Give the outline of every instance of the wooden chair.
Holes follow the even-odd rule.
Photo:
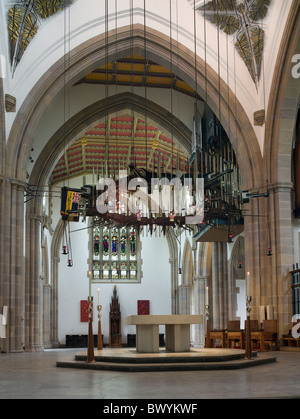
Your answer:
[[[259,326],[258,320],[250,320],[251,343],[252,350],[254,346],[254,342],[258,343],[259,341],[259,347],[260,351],[265,351],[264,338],[264,333],[263,331]],[[245,330],[246,328],[246,320],[245,322]]]
[[[300,337],[293,337],[292,333],[292,329],[290,329],[288,334],[286,335],[282,335],[282,342],[283,346],[293,347],[298,348],[300,348]],[[296,325],[297,327],[295,330],[298,334],[300,330],[300,320],[296,321],[298,322],[293,322],[292,325],[293,329]]]
[[[232,341],[236,342],[238,341],[241,348],[244,349],[245,347],[245,334],[243,329],[240,329],[240,322],[239,320],[237,321],[228,321],[227,326],[227,347],[230,348],[231,346]]]
[[[227,344],[227,335],[226,330],[222,329],[220,330],[214,329],[210,331],[210,339],[213,340],[220,340],[221,342],[221,346],[222,348],[226,348]]]
[[[263,321],[264,343],[270,345],[270,349],[273,350],[273,346],[275,346],[275,350],[279,349],[278,348],[278,341],[277,324],[277,320],[263,320]]]

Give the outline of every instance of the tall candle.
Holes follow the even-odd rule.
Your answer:
[[[208,291],[208,287],[206,287],[205,303],[206,306],[210,305],[209,304]]]
[[[250,274],[251,273],[247,272],[246,283],[246,296],[249,297],[250,295]]]
[[[98,287],[98,305],[100,305],[100,290]]]
[[[91,279],[92,275],[91,271],[89,271],[89,296],[91,299]]]

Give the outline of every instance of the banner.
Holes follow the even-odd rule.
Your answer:
[[[63,220],[79,222],[79,216],[78,212],[80,200],[80,193],[66,189],[67,188],[62,188],[61,197],[61,211],[60,211]]]

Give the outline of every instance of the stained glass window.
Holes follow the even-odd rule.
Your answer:
[[[122,231],[122,235],[120,241],[120,248],[121,256],[126,256],[126,244],[127,240],[126,235],[126,230],[123,229]]]
[[[100,277],[100,265],[98,261],[94,261],[93,266],[94,279],[99,279]]]
[[[99,228],[95,228],[94,231],[94,254],[95,258],[99,259],[99,251],[100,247],[99,240]]]
[[[115,256],[117,255],[118,251],[118,239],[116,231],[114,231],[112,237],[112,255]]]
[[[139,249],[139,235],[137,230],[133,227],[112,227],[105,225],[100,227],[95,220],[95,226],[91,229],[92,247],[91,245],[92,252],[91,265],[93,274],[92,276],[93,280],[101,281],[126,282],[135,282],[139,281],[139,263],[140,257],[138,257]]]
[[[136,245],[135,230],[131,230],[130,235],[130,252],[131,256],[135,256],[136,252]]]
[[[103,237],[103,253],[105,256],[108,255],[109,249],[109,238],[107,233],[105,233]]]

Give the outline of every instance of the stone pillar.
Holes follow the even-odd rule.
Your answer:
[[[2,314],[4,305],[8,306],[9,292],[9,288],[8,284],[5,280],[5,278],[8,279],[8,277],[5,273],[8,267],[5,249],[5,222],[8,223],[4,216],[5,212],[5,190],[6,184],[4,177],[0,176],[0,256],[1,254],[0,261],[0,314]],[[3,339],[0,346],[0,350],[4,352],[8,352],[9,350],[8,339]]]
[[[250,290],[252,301],[251,319],[260,319],[259,312],[261,306],[272,306],[274,310],[274,317],[278,322],[278,334],[279,338],[291,328],[292,314],[292,303],[291,276],[289,272],[292,268],[293,262],[293,244],[292,205],[291,201],[292,197],[292,183],[278,183],[269,186],[269,198],[263,198],[251,199],[246,210],[249,216],[245,217],[245,252],[246,272],[250,272],[251,283]],[[269,244],[271,246],[272,252],[272,256],[267,256]],[[258,194],[263,192],[262,190],[250,191]]]
[[[178,314],[178,266],[178,262],[176,258],[170,258],[169,260],[171,271],[171,310],[172,314]]]
[[[264,304],[273,306],[274,310],[274,317],[278,322],[278,335],[280,339],[283,334],[288,333],[292,323],[292,280],[290,272],[292,268],[294,259],[293,254],[293,229],[291,208],[293,208],[292,201],[292,191],[293,185],[290,183],[275,184],[270,186],[270,203],[269,207],[270,211],[270,219],[271,229],[273,233],[271,237],[272,241],[272,250],[273,256],[267,258],[270,265],[268,282],[265,287],[266,293],[264,300]]]
[[[4,283],[3,279],[4,275],[4,260],[5,262],[4,253],[4,208],[5,184],[4,177],[0,176],[0,256],[1,254],[0,261],[0,311],[4,304]]]
[[[184,314],[190,314],[190,286],[188,285],[180,285],[178,289],[179,309],[179,314],[183,315]]]
[[[43,347],[46,348],[50,348],[52,347],[51,340],[51,324],[50,313],[51,291],[51,285],[47,284],[43,286]]]
[[[26,351],[37,351],[42,350],[42,325],[40,320],[42,313],[40,309],[41,297],[40,270],[41,235],[41,217],[37,216],[34,214],[29,214],[27,217],[26,252],[27,250],[26,261],[26,341]]]
[[[2,244],[2,251],[1,258],[3,258],[2,273],[2,283],[1,290],[3,301],[3,305],[8,305],[7,343],[6,341],[7,351],[14,352],[22,352],[24,345],[24,298],[25,276],[24,247],[24,194],[25,186],[24,182],[14,179],[5,179],[2,186],[3,199],[1,207],[2,231],[4,238]]]
[[[196,314],[203,315],[203,323],[199,325],[192,325],[193,334],[192,332],[193,339],[192,343],[194,347],[204,347],[205,341],[206,327],[205,304],[206,284],[206,280],[207,280],[206,276],[198,276],[194,278],[193,299],[193,310],[192,314]]]
[[[216,329],[220,328],[219,318],[220,319],[219,303],[218,274],[218,243],[212,243],[212,267],[211,290],[211,299],[210,318],[210,322],[211,328]]]
[[[51,298],[50,302],[51,306],[50,310],[51,316],[50,324],[51,332],[51,343],[52,347],[59,347],[58,330],[58,266],[61,259],[57,256],[53,256],[51,262],[51,275],[52,279],[51,290]]]
[[[251,280],[250,285],[250,292],[252,299],[251,319],[258,319],[260,305],[262,305],[261,300],[261,286],[260,282],[261,274],[261,262],[263,255],[267,251],[266,230],[266,219],[265,198],[257,198],[253,199],[250,199],[250,203],[244,204],[244,210],[247,215],[244,220],[245,234],[245,273],[249,272]],[[250,194],[259,194],[265,192],[258,189],[249,191]]]
[[[217,329],[221,329],[226,327],[228,319],[228,306],[227,302],[228,298],[228,278],[227,255],[227,243],[215,242],[217,243],[212,243],[212,272],[211,307],[210,311],[211,323],[211,327]]]

